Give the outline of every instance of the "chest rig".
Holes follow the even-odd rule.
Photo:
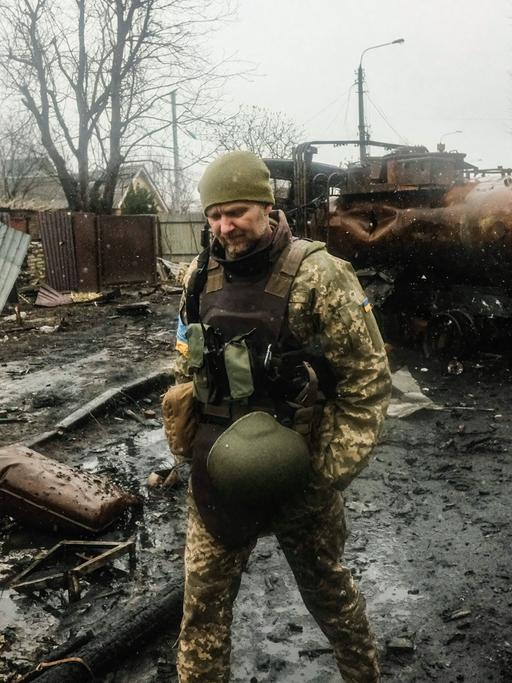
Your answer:
[[[301,264],[306,256],[324,247],[322,243],[295,239],[286,245],[274,262],[263,261],[252,271],[245,269],[243,273],[227,268],[204,252],[199,258],[198,267],[191,279],[186,294],[189,352],[189,364],[194,376],[194,390],[205,420],[227,424],[252,410],[265,410],[278,416],[284,424],[293,422],[291,405],[296,405],[297,394],[303,393],[302,402],[315,403],[317,383],[315,374],[310,365],[304,362],[302,348],[293,337],[286,324],[286,314],[291,287]]]

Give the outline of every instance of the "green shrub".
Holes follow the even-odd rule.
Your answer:
[[[157,213],[155,198],[152,192],[145,188],[140,186],[134,187],[132,183],[129,189],[122,204],[121,209],[121,214],[152,214]]]

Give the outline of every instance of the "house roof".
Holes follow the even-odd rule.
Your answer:
[[[43,175],[39,173],[35,176],[28,178],[24,193],[11,199],[0,195],[0,207],[4,208],[24,210],[56,210],[68,208],[68,203],[58,179],[55,175]],[[131,184],[146,184],[154,195],[158,211],[163,212],[169,211],[166,201],[145,167],[141,165],[126,165],[121,168],[114,195],[114,208],[120,208]]]
[[[0,206],[11,209],[40,210],[54,210],[67,208],[68,204],[61,186],[56,178],[52,176],[39,176],[36,178],[30,178],[30,186],[13,198],[8,198],[4,196],[0,195]]]
[[[120,208],[131,185],[146,184],[154,196],[158,211],[166,213],[170,210],[165,200],[145,166],[141,165],[124,165],[121,169],[115,191],[114,198],[114,207]]]

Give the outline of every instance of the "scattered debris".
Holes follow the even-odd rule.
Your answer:
[[[64,319],[63,317],[60,321],[53,325],[44,325],[38,328],[39,332],[46,334],[50,334],[54,333],[58,331],[63,327],[64,323]]]
[[[183,291],[183,287],[177,287],[164,284],[161,284],[160,289],[167,294],[172,295],[181,295]]]
[[[462,363],[456,359],[454,359],[449,362],[447,366],[447,370],[448,374],[455,375],[461,375],[464,371],[464,367]]]
[[[64,403],[68,398],[65,393],[61,391],[57,392],[50,389],[46,389],[44,390],[38,391],[32,395],[32,408],[36,410],[42,408],[60,405]]]
[[[38,667],[17,682],[22,683],[33,680],[34,673],[41,672],[37,679],[38,683],[79,683],[91,680],[91,671],[97,678],[117,669],[119,662],[142,650],[165,630],[174,631],[178,629],[182,614],[183,587],[180,580],[161,590],[128,606],[124,605],[116,610],[111,611],[92,627],[88,624],[87,631],[78,644],[76,636],[48,654]]]
[[[11,322],[15,322],[19,323],[21,318],[21,322],[22,321],[27,317],[27,312],[25,311],[19,311],[14,314],[6,316],[1,319],[0,323]]]
[[[40,285],[35,304],[36,306],[49,307],[55,307],[64,305],[68,305],[73,303],[71,296],[68,294],[63,294],[54,289],[47,284],[44,283]]]
[[[389,653],[400,654],[412,654],[415,650],[415,646],[413,640],[408,636],[402,636],[391,639],[387,645],[387,650]]]
[[[73,303],[78,304],[86,304],[90,303],[95,304],[104,304],[114,300],[115,299],[120,297],[121,291],[118,287],[108,292],[71,292],[70,295]]]
[[[165,488],[170,488],[174,487],[180,483],[181,479],[179,471],[177,467],[173,467],[163,482],[162,486]]]
[[[147,422],[146,419],[136,414],[133,410],[129,409],[124,409],[123,414],[126,417],[135,421],[139,423],[139,424],[146,425]]]
[[[67,588],[70,602],[74,602],[80,599],[81,589],[80,578],[106,565],[110,562],[126,553],[130,553],[130,565],[133,570],[135,563],[135,541],[131,539],[123,542],[97,541],[67,540],[59,542],[34,560],[28,568],[14,578],[10,583],[10,587],[16,590],[37,591],[49,588]],[[53,559],[62,550],[76,550],[75,555],[81,559],[80,563],[68,569],[49,574],[43,570],[43,565]],[[96,549],[103,552],[85,558],[83,554],[77,551]],[[27,578],[35,573],[36,578]]]
[[[10,423],[21,423],[28,422],[28,418],[25,416],[0,416],[0,424],[5,423],[5,424]]]
[[[135,421],[144,426],[149,427],[155,427],[157,428],[161,426],[160,422],[154,418],[146,418],[139,415],[130,409],[125,409],[123,412],[123,416]],[[154,412],[153,410],[149,412]]]
[[[155,472],[152,472],[148,477],[147,482],[147,486],[150,488],[155,488],[162,485],[163,480],[161,476],[161,475]]]
[[[333,653],[333,649],[326,647],[324,648],[311,648],[299,650],[299,657],[303,657],[305,656],[311,659],[315,659],[320,656],[325,654],[329,654]]]
[[[140,302],[125,304],[117,305],[116,310],[119,314],[132,316],[147,315],[151,313],[150,304],[149,300]]]
[[[464,359],[464,372],[460,377],[446,375],[446,360],[429,362],[418,354],[396,348],[394,358],[408,364],[422,391],[444,408],[443,412],[427,411],[403,420],[389,420],[383,444],[379,446],[372,466],[349,487],[348,502],[388,501],[375,517],[363,505],[348,514],[352,529],[346,562],[364,582],[375,629],[383,641],[404,635],[400,625],[407,624],[408,635],[417,630],[414,654],[384,654],[385,680],[463,680],[509,679],[511,649],[501,637],[507,630],[507,594],[511,573],[504,547],[510,540],[506,495],[510,474],[510,370],[506,358],[480,356],[481,367]],[[175,579],[182,569],[187,487],[147,489],[145,480],[152,469],[159,475],[174,465],[159,432],[116,417],[128,406],[142,417],[145,408],[159,409],[157,388],[150,397],[138,391],[136,401],[114,396],[109,407],[96,409],[97,421],[86,415],[84,429],[69,428],[42,452],[79,468],[109,473],[131,491],[139,488],[145,497],[142,521],[131,520],[125,533],[119,521],[111,536],[137,534],[138,569],[132,580],[124,569],[125,555],[110,568],[84,577],[81,602],[69,606],[65,589],[28,596],[7,588],[0,597],[0,631],[8,641],[0,657],[0,681],[35,666],[42,659],[62,659],[66,652],[50,651],[56,642],[92,629],[101,629],[108,619],[131,605],[138,594],[156,590]],[[168,353],[147,353],[147,339],[173,336],[178,297],[149,298],[158,316],[147,336],[144,329],[152,318],[108,320],[117,302],[104,311],[92,306],[74,306],[71,330],[53,335],[21,335],[18,346],[8,330],[14,321],[0,328],[11,336],[8,350],[0,343],[3,368],[6,416],[26,412],[30,425],[0,425],[5,444],[53,427],[61,417],[110,387],[122,385],[133,377],[134,368],[141,375],[156,367],[155,358]],[[298,649],[325,646],[288,580],[277,583],[265,597],[262,575],[286,576],[285,560],[275,540],[261,538],[245,574],[235,629],[234,677],[247,681],[252,673],[259,680],[336,679],[334,657],[323,655],[311,660],[297,657]],[[132,657],[113,656],[110,664],[118,680],[174,678],[172,633],[153,639],[147,651],[136,643]],[[43,543],[39,531],[24,527],[0,512],[2,554],[0,573],[7,580],[28,566]],[[66,404],[50,410],[32,411],[32,396],[46,387],[53,392],[69,386]],[[303,635],[289,635],[290,641],[277,647],[266,642],[267,633],[283,633],[288,621],[303,625]],[[61,379],[69,364],[99,348],[109,349],[110,357],[85,362]],[[64,309],[35,309],[28,312],[27,326],[39,315],[38,326],[50,321]],[[444,623],[440,614],[447,606],[450,614],[464,607],[472,609],[472,616]],[[53,680],[61,681],[66,668],[80,681],[77,663],[54,666]],[[492,453],[494,438],[509,452]],[[465,444],[488,435],[492,441],[474,442],[466,453]],[[71,656],[82,656],[83,644],[69,650]],[[456,444],[447,451],[440,446],[450,437]],[[461,631],[466,635],[466,641],[448,642]],[[286,660],[286,668],[279,675],[274,664]],[[257,661],[268,661],[266,672],[257,669]],[[439,583],[439,567],[451,580]],[[115,599],[103,598],[116,589],[121,593]],[[487,415],[478,406],[494,406]],[[268,599],[272,598],[271,628]],[[166,336],[157,336],[165,324]],[[47,371],[38,381],[39,369]],[[252,615],[249,629],[245,615]],[[75,533],[60,538],[79,538]],[[131,361],[141,355],[140,365]],[[47,549],[57,541],[44,542]]]
[[[173,372],[158,370],[149,373],[129,383],[109,389],[71,413],[56,424],[53,429],[49,430],[24,441],[25,446],[33,447],[49,440],[60,434],[73,428],[77,425],[106,409],[110,405],[114,404],[127,396],[135,395],[152,387],[168,387],[174,378]],[[147,426],[160,427],[160,422],[156,419],[144,421]],[[115,417],[118,422],[123,418]]]
[[[392,380],[393,392],[387,414],[391,417],[403,418],[423,409],[437,410],[441,408],[422,393],[421,389],[418,383],[412,376],[407,367],[403,367],[392,374]]]
[[[170,469],[152,472],[148,477],[147,484],[149,488],[173,488],[182,482],[178,467],[176,466]]]
[[[184,277],[191,263],[183,262],[175,263],[160,257],[157,260],[157,265],[161,279],[171,278],[177,285],[182,285]]]
[[[448,622],[456,620],[463,619],[471,615],[471,610],[467,609],[460,609],[452,612],[446,611],[442,614],[444,621]]]

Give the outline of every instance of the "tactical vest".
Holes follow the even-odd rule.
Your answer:
[[[200,406],[201,418],[193,444],[191,480],[193,497],[207,529],[227,546],[238,545],[268,528],[275,510],[271,508],[231,506],[219,500],[207,470],[207,458],[212,445],[229,424],[248,412],[263,410],[273,415],[281,424],[291,427],[308,438],[318,404],[316,376],[305,359],[304,348],[294,340],[286,324],[286,311],[293,281],[304,258],[315,251],[325,248],[324,243],[293,239],[283,250],[274,264],[242,277],[228,272],[206,252],[200,255],[197,268],[190,280],[186,293],[187,333],[189,348],[189,366],[193,372],[195,395]]]
[[[282,364],[289,358],[289,365],[301,372],[301,347],[290,333],[286,323],[286,313],[290,291],[295,277],[304,258],[315,251],[325,248],[324,243],[293,239],[282,251],[275,263],[262,272],[240,276],[225,270],[222,265],[210,257],[207,263],[199,264],[195,276],[204,279],[202,292],[194,297],[189,290],[198,287],[196,279],[192,277],[187,294],[187,311],[189,351],[189,366],[193,372],[195,396],[202,406],[205,415],[230,422],[249,410],[263,409],[274,413],[275,406],[294,392],[293,382],[300,383],[300,379],[284,375]],[[302,369],[302,381],[307,384],[306,371]]]

